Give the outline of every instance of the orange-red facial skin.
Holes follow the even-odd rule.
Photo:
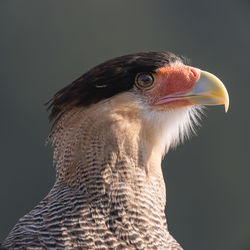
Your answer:
[[[165,66],[157,69],[154,75],[155,79],[155,84],[154,88],[147,93],[147,96],[153,101],[152,105],[156,105],[160,98],[166,98],[166,104],[161,105],[167,105],[170,109],[174,108],[191,105],[192,104],[189,100],[185,99],[181,99],[175,100],[175,97],[179,98],[180,97],[194,88],[195,83],[199,80],[200,76],[200,71],[198,69],[184,65],[174,65],[170,66]]]
[[[169,103],[158,105],[161,106],[163,107],[163,111],[168,110],[170,110],[183,107],[193,105],[191,101],[190,100],[182,99],[180,99],[178,100],[173,101],[172,99],[170,102],[167,102]]]

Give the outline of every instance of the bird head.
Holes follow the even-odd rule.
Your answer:
[[[197,115],[204,105],[225,105],[226,112],[229,105],[229,99],[227,91],[222,82],[215,76],[205,71],[186,65],[181,58],[169,52],[144,52],[115,58],[101,64],[91,69],[73,82],[55,94],[50,103],[51,112],[50,119],[58,117],[74,107],[89,107],[99,103],[108,102],[113,103],[111,110],[105,109],[102,113],[110,112],[114,112],[114,106],[123,109],[129,109],[140,119],[142,124],[149,128],[148,132],[159,138],[158,143],[162,144],[165,149],[175,145],[186,137],[193,128],[193,124],[197,122]],[[156,135],[153,131],[157,131]]]

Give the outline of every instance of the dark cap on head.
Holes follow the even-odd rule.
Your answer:
[[[182,60],[171,52],[161,51],[163,52],[145,52],[127,55],[112,59],[96,66],[68,85],[56,93],[48,103],[49,105],[48,109],[52,109],[49,118],[51,121],[67,110],[74,106],[86,106],[111,97],[122,92],[127,91],[133,87],[136,74],[143,72],[154,72],[156,69],[174,62]]]

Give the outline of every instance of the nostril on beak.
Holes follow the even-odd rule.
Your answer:
[[[191,67],[190,68],[190,72],[191,76],[198,79],[200,74],[198,69]]]

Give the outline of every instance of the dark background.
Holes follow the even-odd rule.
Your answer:
[[[1,154],[0,183],[0,242],[5,238],[18,219],[33,208],[49,191],[55,181],[55,171],[52,165],[52,149],[44,147],[44,142],[49,130],[46,111],[43,105],[56,91],[72,81],[93,66],[110,58],[129,53],[153,50],[168,50],[191,59],[192,65],[211,72],[220,77],[227,87],[230,97],[230,108],[226,115],[222,106],[208,108],[198,135],[168,154],[163,164],[163,168],[167,181],[167,212],[169,228],[174,237],[188,250],[250,249],[250,141],[249,131],[250,125],[249,108],[250,84],[249,80],[250,68],[249,64],[250,50],[250,1],[245,1],[135,1],[105,1],[27,0],[14,1],[10,0],[0,0],[0,106],[1,118],[0,125],[1,137],[0,150]]]

